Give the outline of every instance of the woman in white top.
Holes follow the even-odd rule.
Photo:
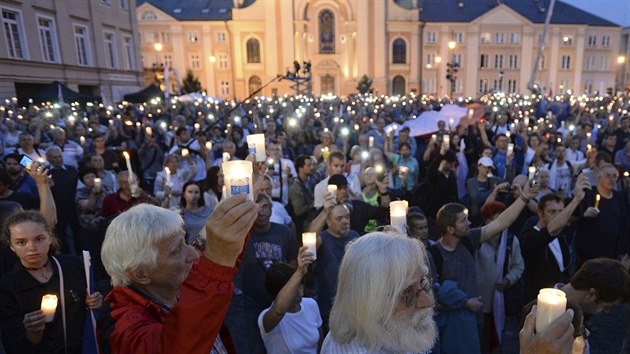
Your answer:
[[[161,202],[163,207],[170,209],[176,209],[179,205],[182,194],[183,186],[186,182],[192,179],[196,174],[196,169],[194,164],[190,160],[190,154],[186,158],[192,163],[186,164],[191,168],[180,168],[181,162],[180,156],[173,154],[166,156],[164,163],[165,170],[157,173],[154,189],[154,194]],[[167,167],[169,172],[169,177],[166,176],[166,171]]]
[[[307,251],[307,246],[300,248],[298,256],[298,268],[282,262],[272,264],[267,271],[265,279],[265,287],[270,294],[275,295],[275,300],[270,307],[262,311],[258,318],[258,324],[267,352],[272,353],[285,353],[289,354],[304,353],[317,353],[323,338],[321,330],[322,321],[317,303],[312,298],[303,298],[302,279],[306,275],[308,267],[314,260],[314,255]]]

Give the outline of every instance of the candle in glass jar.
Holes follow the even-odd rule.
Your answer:
[[[265,138],[264,134],[251,134],[246,137],[250,155],[251,154],[255,154],[257,162],[264,162],[266,159],[265,142]]]
[[[408,168],[407,166],[400,166],[399,168],[399,172],[402,174],[407,174],[409,169]]]
[[[450,143],[450,136],[447,134],[443,136],[443,142],[446,147],[449,147]]]
[[[165,167],[165,184],[169,186],[171,186],[171,172],[169,168],[167,167]]]
[[[132,168],[130,160],[130,156],[128,152],[126,151],[124,151],[123,154],[126,161],[126,165],[129,173],[131,176],[132,170]]]
[[[468,118],[471,119],[472,119],[473,115],[474,112],[472,108],[468,109]]]
[[[42,297],[41,306],[41,311],[45,314],[46,318],[46,322],[48,323],[53,321],[57,306],[58,302],[57,296],[53,294],[47,294]]]
[[[102,183],[102,182],[101,178],[94,178],[94,187],[101,187]]]
[[[210,151],[212,150],[212,142],[208,141],[205,144],[206,149]]]
[[[146,127],[146,129],[145,130],[147,135],[151,136],[152,134],[152,128],[150,127]]]
[[[536,332],[540,333],[546,329],[552,322],[563,314],[566,310],[566,302],[567,304],[566,294],[560,290],[552,288],[545,288],[540,290],[537,299],[536,322]]]
[[[528,179],[531,180],[533,179],[536,171],[536,167],[532,166],[531,165],[528,169]]]
[[[226,187],[227,197],[229,197],[240,194],[247,194],[249,199],[253,202],[253,177],[252,179],[253,167],[252,162],[239,160],[240,161],[228,161],[223,163],[224,181]]]
[[[84,136],[81,136],[79,140],[80,140],[80,144],[83,146],[85,146],[86,140]]]
[[[327,190],[328,192],[333,194],[333,198],[334,196],[336,199],[336,194],[338,187],[337,185],[333,185],[329,184],[328,186],[327,184]]]
[[[509,143],[507,149],[507,155],[509,156],[513,154],[514,150],[514,145],[513,143]]]
[[[321,149],[323,158],[325,159],[323,160],[328,160],[330,153],[329,148],[327,147],[325,147]]]
[[[390,203],[390,224],[395,227],[401,232],[406,233],[406,218],[408,203],[405,201],[394,201]]]
[[[317,234],[314,232],[306,232],[302,234],[302,240],[303,246],[306,246],[307,248],[306,252],[309,252],[313,254],[313,260],[317,259],[316,252]]]
[[[182,157],[184,157],[184,158],[188,156],[189,155],[189,151],[188,148],[183,148],[181,152]]]
[[[374,138],[375,137],[371,136],[369,138],[369,148],[372,149],[374,145]]]

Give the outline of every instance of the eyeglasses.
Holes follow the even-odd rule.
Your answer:
[[[404,290],[403,294],[401,297],[402,303],[407,307],[411,307],[415,305],[423,290],[427,295],[431,295],[432,286],[432,278],[428,275],[423,277],[420,283],[420,289],[415,290],[413,285],[408,288]]]

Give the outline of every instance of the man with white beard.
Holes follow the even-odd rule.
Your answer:
[[[374,232],[362,236],[348,245],[340,267],[338,287],[329,321],[330,331],[323,343],[322,353],[426,353],[433,347],[436,337],[436,327],[433,317],[433,296],[431,291],[432,281],[430,277],[426,253],[418,240],[409,238],[402,234],[383,232]]]

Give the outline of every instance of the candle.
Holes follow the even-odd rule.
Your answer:
[[[183,148],[181,152],[182,157],[187,157],[189,154],[189,150],[187,148]]]
[[[42,297],[41,306],[41,311],[45,314],[46,318],[46,322],[48,323],[53,321],[57,306],[58,300],[57,296],[53,294],[49,294]]]
[[[532,180],[534,177],[536,171],[536,167],[532,166],[531,165],[528,169],[528,176],[529,180]]]
[[[151,134],[152,136],[152,128],[150,127],[146,127],[145,132],[146,130],[146,134],[150,136]]]
[[[338,187],[337,185],[333,185],[329,184],[328,186],[327,184],[327,190],[328,192],[333,194],[333,198],[334,196],[336,199],[336,194]]]
[[[436,142],[437,140],[437,136],[436,134],[432,134],[431,139],[432,142]]]
[[[595,199],[595,203],[594,208],[598,209],[601,197],[600,194],[597,194]]]
[[[242,161],[228,161],[223,163],[224,181],[226,187],[227,197],[228,197],[240,194],[248,194],[248,198],[253,202],[253,177],[252,179],[253,167],[252,162],[248,161]]]
[[[317,259],[316,255],[316,251],[317,235],[315,232],[306,232],[302,234],[302,240],[303,246],[307,246],[307,248],[306,252],[309,252],[313,254],[313,260]]]
[[[165,185],[171,186],[171,172],[169,168],[167,167],[165,167]]]
[[[592,145],[591,144],[587,144],[587,152],[590,152],[592,149]]]
[[[401,233],[406,233],[406,220],[407,208],[408,204],[404,201],[394,201],[390,203],[390,221],[391,225],[397,228]]]
[[[469,108],[468,111],[468,119],[472,119],[474,111],[472,108]]]
[[[126,151],[124,151],[123,154],[125,158],[126,162],[126,164],[130,177],[132,173],[133,172],[132,169],[130,158],[130,156],[128,152]]]
[[[85,145],[86,141],[85,137],[83,136],[81,136],[79,140],[80,140],[80,144],[83,146]]]
[[[566,301],[567,303],[566,295],[563,291],[551,288],[545,288],[540,290],[537,299],[536,324],[536,332],[541,333],[556,319],[564,313],[566,309]]]
[[[246,137],[250,155],[255,153],[257,162],[261,162],[265,161],[266,157],[265,144],[265,138],[264,134],[251,134]]]
[[[450,117],[452,118],[449,118],[449,130],[452,130],[452,128],[454,124],[454,118]]]
[[[206,149],[210,151],[211,149],[212,151],[212,142],[209,141],[205,143],[205,145]]]
[[[372,149],[374,144],[374,138],[375,137],[371,136],[369,138],[369,148]]]
[[[404,175],[408,174],[409,169],[408,168],[407,166],[400,166],[399,168],[399,172]]]
[[[100,188],[102,184],[102,182],[101,178],[94,178],[94,187]]]
[[[446,147],[449,147],[450,143],[450,136],[447,134],[443,136],[443,142]]]
[[[194,125],[194,129],[197,130],[201,129],[200,128],[200,124],[199,123],[195,123]]]
[[[530,119],[526,111],[526,115],[524,119],[525,126],[527,126],[528,128],[530,120]]]
[[[509,143],[507,149],[507,156],[509,156],[513,154],[514,150],[514,145],[513,143]]]
[[[226,152],[223,152],[222,159],[222,160],[224,163],[228,161],[230,161],[230,154]]]
[[[328,158],[330,154],[329,148],[327,147],[325,147],[321,149],[323,158],[325,159],[323,160],[328,160]]]
[[[136,122],[136,126],[137,130],[141,130],[141,123],[140,122]]]

